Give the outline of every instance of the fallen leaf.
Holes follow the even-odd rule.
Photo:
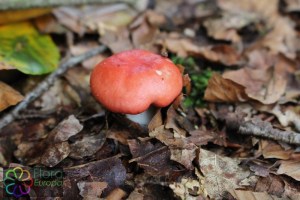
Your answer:
[[[109,34],[110,31],[117,33],[121,28],[126,27],[133,18],[138,13],[126,4],[118,3],[113,4],[103,5],[87,5],[80,7],[61,7],[54,9],[53,13],[60,23],[80,35],[82,35],[87,32],[93,32],[98,31],[102,35]]]
[[[293,178],[298,181],[300,181],[300,161],[296,161],[289,160],[285,161],[281,161],[280,164],[279,169],[277,171],[278,174],[285,174]]]
[[[112,32],[108,32],[100,38],[101,43],[109,47],[110,50],[114,53],[118,53],[126,50],[130,50],[134,48],[134,47],[130,39],[130,33],[127,29],[123,29],[116,33]]]
[[[105,196],[114,189],[124,184],[126,177],[126,170],[122,163],[120,159],[115,156],[105,159],[87,163],[86,164],[64,168],[65,176],[66,179],[70,179],[70,183],[81,181],[105,182],[107,183],[107,187],[103,191],[103,195]]]
[[[260,177],[258,180],[254,189],[255,192],[266,192],[270,195],[275,195],[279,197],[280,197],[283,195],[284,191],[284,183],[281,177],[280,176],[276,176],[272,174],[269,175],[271,176],[265,177]]]
[[[18,103],[23,100],[23,96],[17,91],[8,85],[3,82],[0,81],[0,111],[4,110],[5,109],[10,106],[16,105]]]
[[[89,200],[96,199],[100,198],[101,195],[103,190],[107,187],[107,183],[105,182],[87,182],[81,181],[77,183],[78,188],[80,192],[79,194],[84,198],[82,199]]]
[[[53,144],[47,148],[41,157],[41,164],[42,164],[49,167],[53,167],[55,166],[68,156],[70,152],[70,148],[68,142],[60,142],[62,143],[57,143]]]
[[[265,177],[269,176],[270,171],[268,167],[262,165],[256,164],[250,164],[250,168],[249,169],[255,173],[255,175],[263,177]]]
[[[169,187],[173,190],[175,194],[183,200],[185,199],[194,200],[201,199],[199,197],[202,192],[201,189],[201,182],[197,180],[190,178],[185,178],[185,177],[181,179],[180,182],[175,182],[170,184]]]
[[[35,18],[49,13],[51,12],[51,8],[33,8],[31,9],[19,10],[15,10],[1,11],[0,18],[0,24],[5,24],[17,22],[21,21],[25,21],[29,19]]]
[[[10,66],[19,70],[24,73],[29,74],[35,75],[44,74],[51,72],[57,68],[60,56],[58,49],[50,37],[46,35],[42,35],[37,32],[32,24],[28,22],[23,22],[0,26],[0,65]]]
[[[275,69],[269,68],[265,70],[257,69],[242,68],[242,69],[234,71],[229,71],[224,73],[223,76],[224,78],[229,79],[242,86],[245,87],[245,92],[248,97],[252,99],[257,100],[264,104],[271,104],[277,102],[284,93],[287,83],[284,73],[276,73],[276,65]]]
[[[63,26],[61,24],[57,23],[57,21],[53,15],[52,14],[48,14],[34,19],[33,21],[35,25],[39,31],[39,32],[44,33],[48,33],[46,34],[52,33],[59,34],[63,34],[67,32],[67,29]]]
[[[276,116],[280,123],[283,127],[288,127],[286,126],[292,125],[299,133],[300,129],[300,118],[299,114],[298,114],[291,109],[288,109],[284,111],[281,111],[279,106],[278,105],[274,107],[270,112]]]
[[[263,199],[266,200],[283,200],[283,198],[280,198],[276,196],[272,195],[270,195],[266,192],[256,192],[244,190],[229,190],[230,194],[237,200],[246,200],[244,199],[251,200]]]
[[[266,140],[261,140],[261,142],[259,144],[259,151],[261,151],[264,158],[273,158],[282,159],[286,160],[290,158],[293,152],[293,150],[292,149],[288,150],[286,150],[281,146],[277,143],[272,141]]]
[[[227,0],[229,1],[221,0],[217,1],[219,7],[227,13],[234,14],[239,13],[243,15],[251,13],[253,15],[257,18],[264,21],[266,25],[264,37],[260,40],[255,41],[258,48],[264,47],[268,48],[274,54],[282,53],[286,56],[290,58],[295,58],[297,49],[299,49],[299,40],[297,39],[297,35],[293,26],[293,22],[289,18],[281,16],[279,12],[279,5],[280,5],[278,0],[273,0],[271,4],[269,1],[261,1],[257,0],[249,1]]]
[[[97,151],[101,149],[104,144],[104,143],[106,140],[105,136],[101,131],[100,134],[97,135],[85,136],[80,139],[76,140],[74,143],[70,144],[70,147],[71,151],[69,157],[76,159],[82,159],[85,157],[91,156],[95,154]]]
[[[208,85],[205,91],[204,99],[208,101],[219,102],[244,102],[248,100],[250,98],[246,95],[245,91],[245,87],[231,80],[224,78],[220,75],[215,73],[212,76],[209,80]]]
[[[133,189],[135,190],[131,192],[127,199],[128,200],[144,200],[144,194],[143,194],[136,189]]]
[[[119,188],[114,189],[112,192],[111,191],[107,197],[106,195],[106,199],[109,200],[120,200],[125,199],[123,198],[127,195],[125,191]]]
[[[237,159],[233,159],[228,157],[223,157],[212,152],[200,148],[200,153],[198,163],[199,163],[200,169],[203,174],[205,178],[204,183],[205,188],[208,194],[211,198],[218,199],[226,198],[226,192],[232,189],[240,188],[239,183],[250,175],[250,171],[246,170],[239,166],[239,162]]]
[[[196,153],[197,147],[195,146],[193,146],[189,149],[182,149],[170,148],[171,154],[171,155],[170,159],[182,164],[183,165],[188,169],[193,169],[194,167],[192,163],[193,161],[196,157]]]
[[[285,11],[290,12],[296,12],[300,10],[300,5],[298,0],[284,0],[285,4],[286,4]]]
[[[171,154],[167,147],[162,145],[161,143],[152,144],[151,142],[140,142],[136,140],[128,140],[128,144],[130,149],[131,154],[133,155],[133,159],[132,159],[128,162],[137,162],[140,167],[144,168],[146,172],[153,176],[167,176],[171,180],[175,178],[176,179],[184,170],[179,168],[179,166],[174,165],[170,159]]]
[[[79,133],[83,128],[79,121],[74,115],[70,115],[68,118],[60,122],[56,127],[56,128],[51,131],[48,136],[48,139],[55,143],[67,141],[70,137],[75,135]]]

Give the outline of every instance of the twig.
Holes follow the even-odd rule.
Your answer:
[[[139,10],[144,8],[148,1],[144,0],[1,0],[0,3],[0,10],[10,10],[23,9],[39,7],[50,7],[68,5],[78,5],[82,4],[101,3],[116,3],[121,2],[129,4],[133,6],[137,9]]]
[[[243,117],[237,114],[229,114],[229,115],[226,119],[226,125],[229,129],[237,131],[239,134],[253,136],[261,137],[278,141],[284,142],[289,144],[300,145],[300,133],[298,133],[291,131],[285,131],[273,128],[270,122],[262,121],[262,120],[258,118],[254,118],[247,121],[244,120]]]
[[[25,109],[30,103],[36,99],[42,94],[49,89],[49,88],[55,81],[55,80],[63,74],[70,68],[81,62],[106,50],[107,48],[106,46],[102,45],[76,57],[72,57],[65,62],[60,65],[58,69],[51,74],[35,88],[35,89],[25,96],[24,100],[20,103],[10,112],[0,119],[0,130],[13,121],[18,118],[19,115],[21,111]]]

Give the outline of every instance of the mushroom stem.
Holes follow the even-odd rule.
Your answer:
[[[148,125],[155,113],[157,108],[153,106],[150,106],[147,110],[139,114],[134,115],[130,114],[126,114],[126,117],[132,121],[141,125],[142,126],[148,126]]]

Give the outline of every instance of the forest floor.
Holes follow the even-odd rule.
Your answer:
[[[240,200],[271,199],[300,199],[300,39],[300,1],[286,0],[253,0],[249,1],[227,0],[153,0],[141,5],[118,3],[77,6],[64,6],[53,8],[0,12],[0,172],[0,198],[45,199],[50,196],[60,199],[234,199]],[[127,119],[124,115],[107,112],[91,95],[89,83],[90,74],[95,65],[109,56],[130,49],[144,49],[169,57],[182,71],[184,82],[183,92],[172,105],[158,110],[146,128]],[[18,184],[25,190],[17,195]]]

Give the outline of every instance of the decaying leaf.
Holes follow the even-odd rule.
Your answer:
[[[21,101],[23,100],[23,96],[17,91],[8,85],[3,82],[0,81],[0,111],[1,111],[5,109],[10,106],[15,105]]]
[[[213,74],[213,75],[210,79],[206,90],[205,93],[204,99],[208,101],[219,102],[243,102],[248,100],[250,98],[246,95],[245,91],[245,87],[236,83],[231,80],[222,77],[221,75],[217,74]]]
[[[111,193],[110,191],[109,195],[105,198],[108,200],[119,200],[123,199],[126,195],[126,192],[123,190],[119,188],[114,189]]]
[[[49,167],[53,167],[56,165],[68,156],[70,152],[70,148],[68,142],[60,142],[62,143],[57,143],[52,145],[48,148],[45,151],[41,158],[41,164],[42,164]]]
[[[191,200],[195,200],[199,199],[200,194],[202,193],[201,188],[201,182],[197,180],[190,178],[182,178],[180,182],[176,182],[169,185],[169,187],[173,190],[175,194],[181,198],[183,200],[187,199]]]
[[[67,141],[70,137],[75,135],[80,132],[83,128],[79,121],[74,115],[70,115],[69,117],[58,124],[55,129],[53,129],[49,135],[48,134],[49,139],[56,143],[58,142],[62,142]]]
[[[293,152],[293,150],[291,149],[284,149],[282,146],[275,142],[266,140],[261,140],[261,141],[259,144],[259,151],[261,151],[264,158],[274,158],[286,160],[290,158]]]
[[[17,23],[6,25],[0,27],[0,65],[11,66],[19,70],[24,73],[36,75],[49,73],[57,68],[60,56],[58,49],[50,37],[46,35],[42,35],[37,32],[32,24],[28,22],[24,22],[22,23]]]
[[[249,176],[250,171],[246,170],[239,166],[239,162],[237,159],[233,159],[228,157],[223,157],[212,152],[202,149],[200,149],[199,159],[198,164],[199,162],[200,169],[203,174],[205,178],[205,182],[204,185],[207,192],[210,197],[216,199],[221,199],[226,197],[226,191],[233,189],[240,188],[241,186],[239,184],[242,180]]]
[[[278,174],[285,174],[293,178],[298,181],[300,181],[300,161],[281,161],[281,163],[279,169],[277,171]]]
[[[105,182],[88,182],[80,181],[82,182],[78,182],[77,185],[79,189],[80,193],[79,193],[83,198],[85,200],[89,200],[96,199],[100,198],[101,195],[103,190],[107,187],[107,183]]]
[[[278,197],[280,197],[283,195],[284,191],[284,183],[281,177],[280,176],[276,176],[272,174],[269,175],[271,176],[265,177],[260,177],[257,182],[254,191],[257,192],[266,192],[270,195],[274,195]]]
[[[237,200],[246,200],[244,199],[251,200],[263,199],[266,200],[283,200],[283,198],[280,198],[274,195],[270,195],[266,192],[256,192],[244,190],[229,190],[230,194]]]
[[[140,167],[144,168],[146,172],[153,176],[168,176],[169,180],[177,177],[185,170],[178,168],[179,166],[174,165],[170,159],[171,154],[167,147],[163,145],[160,143],[153,144],[150,142],[140,142],[136,140],[128,140],[129,147],[131,152],[134,158],[129,161],[132,162],[137,162]]]
[[[21,21],[23,21],[41,16],[51,12],[51,8],[34,8],[30,9],[22,10],[17,10],[1,11],[0,24],[4,24],[13,23]]]
[[[114,189],[124,184],[124,183],[126,176],[126,170],[122,163],[120,159],[116,157],[112,157],[110,158],[96,161],[87,163],[82,165],[75,166],[67,168],[64,169],[65,175],[65,177],[69,179],[71,184],[72,183],[80,181],[87,181],[85,180],[96,182],[103,182],[107,183],[107,188],[102,192],[107,194],[106,195]]]
[[[99,5],[87,5],[79,8],[75,7],[60,7],[54,10],[54,14],[59,22],[71,30],[81,35],[82,35],[86,32],[97,31],[102,35],[109,33],[110,31],[117,32],[121,28],[126,26],[133,18],[137,13],[137,12],[125,4],[121,4]]]

